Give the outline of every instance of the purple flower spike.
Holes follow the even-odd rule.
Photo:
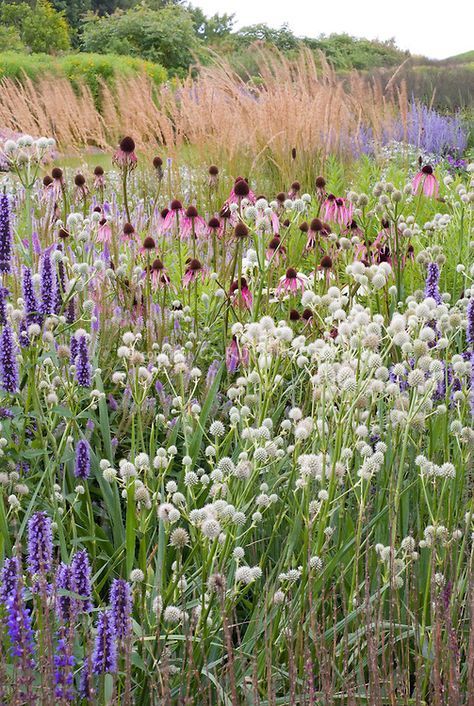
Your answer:
[[[95,674],[113,673],[117,671],[117,658],[116,635],[112,613],[110,610],[100,611],[98,616],[96,641],[92,661],[92,669]]]
[[[21,590],[16,590],[10,597],[7,602],[7,627],[11,648],[11,655],[18,660],[23,670],[28,670],[34,668],[34,660],[33,656],[34,652],[33,633],[31,623],[30,611],[25,607],[22,592]]]
[[[11,596],[15,594],[18,589],[19,575],[19,563],[16,557],[6,558],[2,569],[0,573],[0,602],[6,605]]]
[[[52,540],[52,530],[51,521],[45,512],[36,512],[30,519],[28,523],[28,569],[31,575],[39,574],[43,576],[51,570],[53,549]]]
[[[58,567],[56,574],[56,590],[72,591],[72,570],[70,566],[62,562]],[[58,595],[56,603],[58,612],[61,619],[64,623],[70,622],[72,601],[70,596],[64,595]]]
[[[0,375],[1,385],[4,391],[13,394],[19,391],[19,379],[18,366],[16,358],[17,351],[17,347],[14,340],[12,329],[8,325],[4,327],[0,336]]]
[[[77,353],[75,362],[76,366],[76,377],[78,384],[82,387],[90,387],[91,383],[91,366],[89,360],[89,353],[87,345],[87,341],[85,336],[80,336],[78,340]]]
[[[88,555],[86,550],[81,550],[75,554],[71,563],[72,577],[71,583],[73,591],[84,599],[77,602],[79,611],[88,612],[92,610],[93,606],[91,598],[92,589],[91,584],[91,570]]]
[[[74,472],[75,478],[86,479],[90,476],[90,448],[88,442],[81,438],[76,447],[76,454]]]
[[[4,326],[7,322],[7,318],[6,301],[10,293],[6,287],[0,287],[0,324]]]
[[[474,347],[474,298],[471,298],[468,303],[467,308],[467,321],[466,338],[469,345]]]
[[[111,586],[110,595],[110,602],[114,625],[118,639],[124,639],[129,635],[131,627],[131,613],[132,609],[131,588],[130,584],[126,581],[122,579],[114,579]]]
[[[437,264],[433,262],[428,264],[428,268],[427,276],[425,284],[425,291],[424,293],[426,298],[432,298],[437,304],[441,304],[442,301],[441,296],[439,289],[439,283],[440,273],[439,268]]]
[[[11,273],[11,248],[12,243],[11,232],[9,196],[4,193],[0,195],[0,272],[6,274]]]
[[[25,306],[27,324],[36,323],[40,325],[42,324],[42,316],[40,312],[40,307],[37,300],[33,283],[32,274],[31,270],[27,267],[23,267],[23,276],[22,283],[23,295]]]
[[[54,674],[55,694],[56,698],[68,701],[74,701],[74,696],[73,677],[74,657],[71,653],[69,644],[62,637],[58,641],[56,651],[54,657]]]
[[[51,260],[50,253],[46,252],[43,257],[41,273],[41,310],[44,315],[48,315],[55,312],[56,304],[56,278]]]

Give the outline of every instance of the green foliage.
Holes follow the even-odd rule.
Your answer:
[[[112,85],[117,77],[125,77],[145,73],[157,84],[166,80],[167,72],[162,66],[135,58],[122,56],[81,53],[52,58],[45,54],[33,54],[29,55],[12,52],[0,53],[0,77],[12,78],[20,81],[26,76],[33,80],[40,78],[47,74],[59,77],[66,77],[75,87],[81,82],[86,83],[97,101],[99,97],[100,83]]]
[[[305,38],[304,43],[314,50],[319,50],[323,52],[330,63],[337,69],[370,69],[377,66],[393,66],[399,64],[406,59],[409,54],[398,49],[393,40],[382,42],[352,37],[346,34],[334,34],[327,37],[313,39]]]
[[[55,10],[51,3],[47,0],[38,0],[32,5],[26,2],[16,3],[4,3],[0,9],[0,21],[7,29],[11,28],[22,44],[26,46],[31,52],[43,52],[51,54],[68,49],[70,45],[69,32],[69,26],[63,14]]]
[[[199,45],[196,35],[191,15],[180,7],[166,7],[156,10],[141,5],[127,11],[116,11],[112,16],[101,18],[89,14],[84,21],[81,43],[83,50],[91,52],[125,54],[159,63],[172,72],[184,73],[192,62]]]

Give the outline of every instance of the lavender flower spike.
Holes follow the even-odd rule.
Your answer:
[[[12,394],[18,392],[19,386],[19,379],[18,366],[16,358],[17,348],[14,340],[12,328],[6,324],[0,336],[0,379],[3,390]]]
[[[92,662],[93,673],[97,674],[112,673],[117,672],[117,659],[116,636],[112,613],[109,609],[99,613],[97,624],[97,632]]]
[[[7,322],[7,315],[6,300],[10,293],[6,287],[0,287],[0,324],[4,326]]]
[[[50,518],[43,512],[36,512],[30,519],[28,523],[28,568],[31,575],[39,574],[43,576],[51,570],[53,549],[52,540],[52,528]]]
[[[111,608],[116,634],[119,639],[124,639],[129,635],[131,627],[131,612],[132,608],[131,587],[129,583],[122,579],[114,579],[111,586],[110,595],[110,600]]]
[[[37,300],[33,283],[32,274],[31,270],[27,267],[23,267],[23,271],[22,288],[26,314],[27,324],[36,323],[40,325],[42,324],[42,316],[40,312],[40,308]]]
[[[90,448],[88,442],[81,438],[76,447],[76,454],[74,472],[75,478],[86,479],[90,476]]]
[[[474,348],[474,298],[471,298],[468,303],[466,312],[467,316],[467,323],[466,336],[467,342],[470,346]]]
[[[10,558],[5,558],[4,565],[0,573],[0,602],[5,605],[10,598],[17,590],[19,579],[19,563],[17,557]]]
[[[76,366],[76,377],[78,384],[82,387],[90,387],[91,383],[91,366],[89,360],[89,354],[85,335],[79,337],[77,349],[77,354],[75,362]]]
[[[77,601],[77,607],[79,611],[90,612],[93,606],[91,598],[92,589],[91,584],[91,570],[88,555],[86,550],[81,550],[75,554],[71,563],[72,577],[71,584],[73,591],[83,598],[84,600]]]
[[[41,310],[44,315],[55,313],[56,303],[56,278],[51,260],[50,254],[46,252],[43,257],[41,275]]]
[[[18,659],[22,670],[31,670],[34,666],[33,654],[34,650],[33,635],[29,610],[25,607],[23,598],[22,591],[17,589],[10,597],[7,602],[7,627],[11,648],[10,647],[12,656]]]
[[[11,248],[12,243],[11,232],[9,196],[3,192],[0,196],[0,273],[7,274],[11,272]]]
[[[441,296],[439,289],[439,283],[440,273],[438,265],[434,262],[428,264],[428,268],[427,276],[425,284],[425,298],[432,298],[437,304],[441,304],[442,301]]]

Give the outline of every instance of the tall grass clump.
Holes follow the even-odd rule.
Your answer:
[[[218,161],[196,168],[157,151],[140,154],[131,135],[122,136],[112,155],[113,169],[44,167],[55,140],[25,136],[4,143],[9,172],[3,177],[0,202],[0,702],[11,705],[254,704],[469,704],[474,687],[472,429],[474,344],[473,167],[448,171],[446,163],[409,166],[402,159],[341,166],[334,157],[306,191],[296,171],[281,189],[282,167],[272,187],[265,169],[249,178],[229,176]],[[255,117],[230,130],[230,108],[222,108],[224,138],[238,154],[241,127],[251,147],[265,141],[258,125],[265,112],[258,100],[233,93],[234,83],[222,69],[220,91],[227,87],[229,106],[255,106]],[[278,82],[260,97],[269,111],[313,90],[297,72],[292,90]],[[181,98],[181,125],[199,141],[203,92],[191,97],[188,85]],[[328,89],[346,127],[352,124],[328,79]],[[184,123],[194,104],[196,125]],[[209,140],[220,154],[216,131]]]

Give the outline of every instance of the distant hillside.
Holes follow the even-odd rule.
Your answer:
[[[474,49],[448,58],[441,61],[441,63],[458,64],[474,63]]]

